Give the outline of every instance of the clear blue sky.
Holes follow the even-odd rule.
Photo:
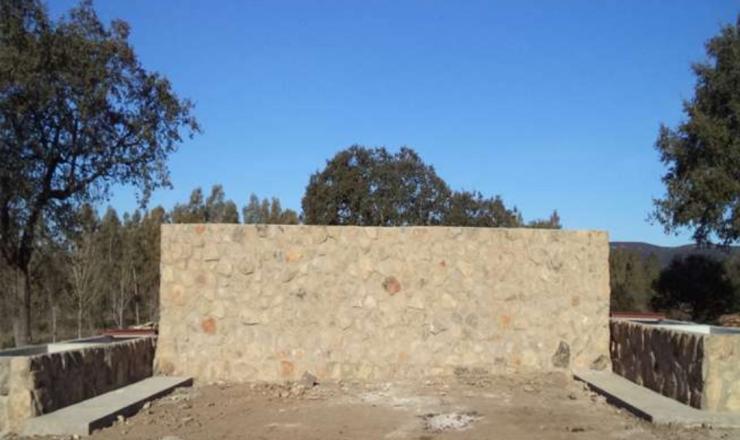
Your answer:
[[[557,208],[566,227],[608,230],[612,240],[646,241],[666,245],[684,244],[690,235],[665,236],[660,226],[646,222],[652,199],[663,193],[660,177],[664,170],[653,147],[660,121],[673,125],[682,118],[681,101],[692,96],[694,80],[689,63],[704,59],[704,42],[740,12],[740,1],[720,0],[544,1],[277,1],[98,0],[95,6],[103,19],[122,18],[132,25],[131,41],[146,68],[168,75],[180,95],[192,98],[205,133],[183,144],[170,162],[174,190],[156,192],[151,203],[167,206],[186,200],[193,187],[223,183],[228,197],[243,205],[250,193],[279,197],[285,206],[297,209],[310,174],[323,166],[335,152],[354,143],[395,148],[408,144],[454,188],[477,189],[488,195],[500,194],[508,204],[517,206],[527,219],[546,216]],[[133,210],[136,202],[130,190],[118,189],[110,203],[119,210]],[[56,0],[48,2],[54,15],[67,10],[74,1]]]

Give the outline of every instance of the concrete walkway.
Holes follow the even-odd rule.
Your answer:
[[[157,376],[148,378],[127,386],[75,404],[65,407],[51,413],[30,419],[26,422],[22,434],[27,436],[40,435],[73,435],[86,436],[91,434],[94,430],[109,426],[115,421],[119,415],[130,416],[134,414],[147,402],[163,396],[178,387],[192,385],[192,378]]]
[[[706,411],[697,409],[662,395],[642,386],[636,384],[620,376],[610,372],[588,370],[574,372],[574,377],[578,380],[585,382],[592,390],[606,397],[608,402],[628,410],[640,417],[659,425],[672,425],[690,427],[740,428],[740,413]]]

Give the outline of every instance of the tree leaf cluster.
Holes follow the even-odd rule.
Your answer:
[[[204,199],[202,189],[199,187],[193,190],[187,203],[179,203],[175,205],[171,213],[171,223],[240,223],[239,211],[235,202],[231,199],[227,199],[222,186],[217,184],[212,187],[209,196]],[[276,197],[260,199],[256,194],[251,193],[247,204],[241,208],[243,224],[298,224],[300,220],[298,214],[290,209],[283,209],[280,200]]]
[[[100,21],[89,1],[83,1],[59,20],[52,20],[40,0],[0,0],[0,159],[0,256],[7,267],[15,271],[13,300],[18,303],[18,313],[14,313],[16,337],[21,343],[30,338],[31,301],[29,267],[42,232],[52,239],[60,239],[72,226],[74,214],[81,205],[104,202],[115,184],[135,187],[143,204],[155,189],[170,185],[166,160],[185,136],[200,131],[192,112],[192,102],[177,96],[167,78],[143,68],[128,40],[129,26],[118,19],[107,26]]]
[[[239,223],[239,216],[237,206],[232,200],[226,200],[224,191],[222,185],[214,185],[208,197],[204,199],[203,193],[201,188],[197,188],[192,192],[188,204],[176,204],[172,213],[173,223]]]
[[[293,210],[289,209],[283,209],[280,200],[276,197],[260,199],[255,193],[250,195],[248,203],[242,210],[243,224],[298,224],[300,221],[299,215]]]
[[[700,255],[688,255],[690,256],[676,258],[662,272],[654,284],[656,294],[652,300],[652,305],[656,310],[667,311],[679,317],[688,317],[691,321],[702,322],[713,322],[721,315],[737,309],[738,303],[738,285],[734,285],[732,278],[723,263],[713,258]]]
[[[653,216],[665,227],[666,232],[675,232],[685,228],[692,230],[695,241],[703,245],[714,241],[727,245],[740,239],[740,16],[736,24],[723,27],[719,34],[706,43],[707,61],[693,64],[692,68],[697,79],[693,98],[684,102],[683,109],[687,119],[674,129],[662,125],[656,144],[661,160],[668,168],[662,179],[666,188],[666,196],[656,200]]]
[[[412,148],[404,147],[394,154],[383,147],[370,148],[354,144],[328,160],[325,167],[311,176],[302,200],[303,220],[306,224],[382,226],[437,225],[491,227],[520,227],[525,226],[521,215],[516,208],[507,208],[500,196],[485,197],[478,191],[453,191],[442,178],[437,175],[433,167],[424,162]],[[549,220],[530,222],[531,227],[561,228],[559,217],[555,211]]]
[[[214,185],[205,199],[201,188],[194,188],[187,203],[177,203],[170,212],[159,206],[147,211],[136,210],[120,214],[110,206],[100,216],[92,204],[84,203],[70,216],[69,226],[61,235],[55,234],[53,240],[43,230],[37,236],[36,248],[29,269],[32,291],[32,322],[37,342],[90,335],[100,328],[121,328],[133,324],[158,321],[159,291],[160,228],[163,223],[239,223],[238,211],[234,202],[226,197],[222,185]],[[278,198],[260,199],[253,193],[243,208],[246,220],[258,223],[298,224],[298,217],[295,211],[282,208]],[[3,293],[0,297],[0,313],[13,313],[15,306],[6,293],[6,288],[13,283],[15,272],[0,260],[0,280]],[[0,347],[13,345],[13,338],[1,337],[11,333],[10,322],[0,320]],[[254,215],[249,214],[254,206],[258,206]]]
[[[644,255],[635,250],[622,248],[611,249],[609,261],[611,297],[610,310],[616,312],[661,312],[671,318],[706,323],[715,323],[719,315],[740,311],[740,258],[736,255],[720,260],[711,256],[696,253],[692,254],[675,256],[667,266],[662,267],[656,254]]]
[[[611,311],[647,312],[652,310],[651,301],[655,294],[653,285],[660,274],[661,268],[660,263],[655,253],[645,257],[638,252],[630,249],[617,248],[610,251],[609,260],[611,297],[610,306]]]

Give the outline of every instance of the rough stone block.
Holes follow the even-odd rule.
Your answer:
[[[10,365],[9,359],[4,359],[0,358],[0,396],[7,396],[9,392]]]

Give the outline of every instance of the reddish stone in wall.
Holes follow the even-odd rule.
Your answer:
[[[293,377],[295,368],[293,363],[289,361],[284,360],[282,361],[281,362],[281,375],[284,377]]]
[[[395,277],[391,276],[386,278],[383,283],[383,287],[390,295],[394,295],[401,290],[401,285],[399,281]]]
[[[201,322],[201,327],[204,333],[209,334],[214,334],[216,331],[216,323],[213,317],[208,317]]]
[[[184,290],[182,286],[177,285],[165,292],[166,294],[165,298],[169,301],[178,306],[182,306],[184,302]]]
[[[512,317],[508,314],[504,314],[499,317],[499,327],[502,329],[509,329],[511,326]]]
[[[291,250],[286,253],[285,257],[285,261],[288,262],[294,262],[298,261],[302,259],[302,255],[299,251],[295,250]]]

